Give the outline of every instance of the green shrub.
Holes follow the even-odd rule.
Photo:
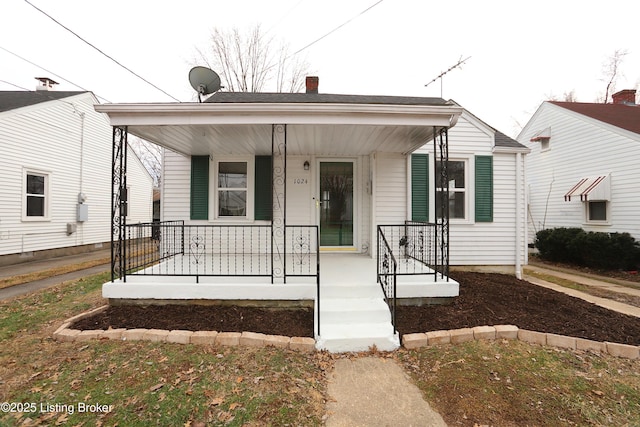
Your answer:
[[[548,261],[563,262],[603,270],[618,270],[623,269],[628,270],[637,269],[640,264],[640,244],[628,233],[616,233],[586,232],[579,228],[557,228],[542,230],[536,234],[535,245],[540,252],[540,257]]]
[[[585,232],[579,228],[555,228],[553,229],[547,229],[539,231],[536,236],[535,246],[538,248],[541,258],[551,261],[560,262],[576,263],[578,261],[569,249],[571,243],[579,235]]]

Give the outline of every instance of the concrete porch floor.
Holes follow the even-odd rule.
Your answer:
[[[110,299],[179,300],[220,300],[309,301],[315,304],[315,329],[317,348],[333,352],[364,351],[374,346],[380,350],[389,351],[400,347],[399,335],[395,332],[381,286],[377,282],[377,260],[362,254],[320,253],[320,289],[318,298],[315,277],[288,277],[286,283],[271,283],[271,277],[181,276],[172,273],[188,271],[193,274],[194,267],[187,256],[174,257],[137,274],[127,276],[126,283],[120,280],[103,284],[103,296]],[[458,283],[429,273],[427,268],[410,260],[399,260],[398,272],[423,273],[405,276],[397,275],[397,298],[417,298],[450,297],[458,295]],[[215,258],[209,258],[215,262],[197,265],[197,274],[205,274],[216,265]],[[165,272],[165,275],[148,275],[154,273]],[[315,260],[312,256],[313,267],[315,272]],[[287,262],[293,262],[293,258],[287,258]],[[243,265],[247,268],[246,258]],[[192,270],[181,270],[186,267]]]

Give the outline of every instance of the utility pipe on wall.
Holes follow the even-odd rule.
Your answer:
[[[522,260],[521,262],[522,255],[521,238],[522,216],[523,209],[522,208],[522,154],[518,152],[516,155],[516,211],[515,234],[515,254],[516,258],[515,263],[515,274],[518,279],[522,279]]]

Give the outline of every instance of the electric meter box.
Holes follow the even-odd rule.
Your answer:
[[[79,222],[83,222],[88,221],[88,211],[89,206],[86,204],[78,204],[77,207],[77,221]]]

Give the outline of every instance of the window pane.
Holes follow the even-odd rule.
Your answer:
[[[220,162],[218,165],[218,188],[247,188],[247,162]]]
[[[45,177],[37,175],[29,175],[28,173],[27,178],[26,190],[27,194],[37,194],[44,195],[44,187]]]
[[[457,192],[449,191],[449,217],[452,218],[465,219],[465,192]],[[441,207],[440,199],[441,193],[439,190],[436,194],[436,214],[439,219],[441,217],[440,212],[440,205]]]
[[[599,201],[597,202],[589,202],[589,221],[607,221],[606,214],[606,201]]]
[[[465,161],[448,161],[448,172],[449,188],[453,188],[464,189],[465,187]],[[441,163],[437,161],[436,168],[436,186],[441,188],[439,178],[441,171]]]
[[[42,217],[45,215],[44,209],[45,201],[44,197],[32,196],[27,196],[27,216]]]
[[[219,192],[218,216],[246,216],[246,191],[234,191],[220,190]]]

